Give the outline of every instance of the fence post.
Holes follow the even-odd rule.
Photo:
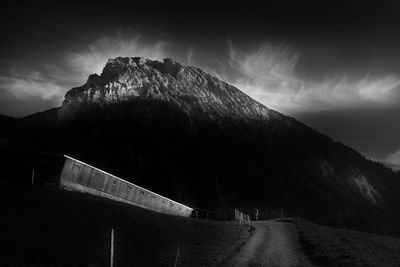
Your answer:
[[[35,170],[33,168],[32,172],[31,183],[33,186],[34,184]]]
[[[178,246],[177,252],[175,260],[174,267],[177,267],[178,266],[178,262],[179,254],[180,246]]]
[[[110,267],[113,267],[114,265],[114,230],[115,229],[111,228],[111,238],[110,253]]]

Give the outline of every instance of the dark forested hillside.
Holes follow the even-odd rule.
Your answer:
[[[221,213],[233,207],[240,207],[252,214],[255,208],[260,209],[260,218],[268,218],[283,210],[287,216],[300,216],[327,224],[344,226],[350,228],[400,236],[400,229],[397,223],[400,213],[400,175],[378,163],[371,162],[349,147],[336,142],[293,119],[263,106],[237,89],[196,68],[183,66],[171,60],[161,62],[135,58],[120,58],[109,61],[100,77],[93,74],[83,86],[69,91],[61,108],[48,111],[12,121],[6,128],[16,134],[0,134],[2,138],[14,146],[19,146],[19,152],[3,155],[3,161],[12,162],[2,169],[8,178],[16,176],[11,166],[30,157],[24,149],[64,154],[73,156],[135,183],[194,207],[213,209]]]

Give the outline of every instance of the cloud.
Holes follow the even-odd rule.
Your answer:
[[[166,49],[167,43],[162,41],[151,43],[143,41],[139,35],[125,35],[119,31],[115,36],[104,36],[99,38],[79,51],[63,51],[59,55],[53,62],[47,62],[35,69],[18,69],[12,68],[8,75],[4,75],[0,76],[0,92],[7,93],[19,99],[33,97],[37,97],[47,101],[52,100],[55,105],[60,105],[66,91],[74,87],[84,84],[87,78],[91,74],[96,73],[100,74],[108,59],[123,56],[129,57],[140,56],[153,59],[161,59],[166,57]]]
[[[262,45],[255,51],[245,52],[240,51],[234,47],[231,41],[229,41],[229,65],[249,79],[249,80],[263,84],[271,82],[273,84],[282,82],[288,80],[295,79],[294,69],[300,56],[298,53],[294,53],[288,46],[276,46],[266,43]]]
[[[88,46],[88,47],[85,51],[73,52],[67,52],[65,56],[66,62],[72,71],[83,78],[86,79],[88,75],[95,73],[100,74],[108,59],[118,57],[130,57],[139,56],[159,60],[163,59],[166,55],[165,48],[167,43],[163,41],[159,41],[153,44],[149,44],[142,41],[139,35],[126,37],[120,32],[115,36],[105,36],[100,38]]]
[[[241,50],[229,42],[228,51],[228,58],[215,58],[217,64],[212,67],[202,66],[194,61],[194,50],[192,46],[181,57],[191,65],[196,65],[236,86],[252,97],[271,108],[287,113],[312,112],[359,107],[397,105],[400,98],[400,77],[394,74],[381,76],[368,76],[359,80],[352,80],[347,77],[330,77],[320,82],[313,81],[300,77],[296,69],[301,58],[301,54],[288,46],[265,43],[252,50]],[[120,56],[140,56],[160,60],[171,54],[168,43],[160,40],[152,42],[146,41],[138,35],[126,34],[120,31],[114,35],[103,36],[76,51],[63,51],[51,62],[44,63],[36,69],[23,69],[13,70],[7,75],[0,76],[0,90],[11,94],[17,98],[26,98],[34,96],[47,101],[52,100],[56,105],[60,105],[66,90],[84,84],[88,76],[93,73],[100,74],[108,59]]]
[[[186,57],[186,61],[188,65],[190,65],[194,64],[193,61],[193,55],[194,53],[193,46],[190,46],[187,53]]]
[[[378,77],[367,75],[362,79],[352,80],[347,77],[328,78],[319,82],[301,78],[296,71],[296,67],[300,59],[300,53],[293,51],[290,47],[282,45],[277,46],[267,43],[262,44],[259,48],[251,51],[241,51],[229,41],[229,55],[227,67],[219,75],[268,107],[284,112],[294,113],[299,112],[317,112],[323,110],[333,110],[358,107],[397,105],[400,95],[400,79],[398,75],[390,74]]]
[[[34,97],[39,97],[45,100],[51,100],[58,101],[60,97],[64,92],[64,88],[58,85],[56,80],[50,78],[45,76],[41,73],[37,71],[33,71],[23,75],[21,75],[16,73],[12,73],[11,76],[0,76],[0,88],[7,91],[12,95],[17,98]]]
[[[384,159],[382,161],[391,167],[396,170],[400,170],[400,147],[398,150],[390,154]]]

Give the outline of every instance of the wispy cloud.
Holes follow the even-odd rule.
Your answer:
[[[158,60],[163,59],[166,55],[165,48],[168,44],[162,40],[152,44],[149,44],[142,41],[139,35],[131,36],[127,38],[120,32],[115,36],[111,36],[103,37],[90,44],[85,51],[73,52],[67,52],[65,58],[67,63],[73,71],[84,78],[93,73],[100,74],[108,59],[118,57],[127,57],[140,56],[152,59],[156,59]]]
[[[61,104],[65,92],[73,87],[83,85],[90,74],[96,73],[100,74],[108,59],[120,56],[140,56],[155,59],[161,59],[166,57],[166,49],[167,43],[162,41],[151,43],[143,41],[139,35],[127,35],[120,32],[113,36],[103,36],[79,51],[64,51],[60,53],[59,57],[52,62],[47,62],[40,66],[40,70],[12,69],[9,74],[0,76],[0,90],[8,93],[19,99],[28,98],[32,96],[38,97],[44,100],[53,100],[55,105]]]
[[[64,93],[64,88],[58,85],[56,80],[55,80],[50,77],[43,76],[43,74],[37,71],[33,71],[23,75],[15,73],[11,73],[11,75],[7,77],[3,76],[0,76],[0,89],[8,91],[12,95],[17,98],[23,98],[31,96],[36,97],[40,97],[45,100],[50,100],[59,101],[60,96]]]
[[[302,78],[296,73],[296,67],[300,59],[300,53],[293,51],[290,47],[281,45],[277,46],[267,43],[252,51],[242,51],[229,42],[229,54],[228,65],[230,69],[224,69],[219,75],[268,107],[281,111],[294,113],[299,112],[316,112],[322,110],[327,110],[384,105],[396,105],[400,97],[400,79],[398,75],[390,74],[378,77],[366,75],[363,79],[355,80],[344,77],[326,78],[322,83]]]
[[[190,65],[194,64],[193,60],[193,56],[194,52],[193,46],[190,46],[187,53],[186,57],[186,61],[188,65]]]

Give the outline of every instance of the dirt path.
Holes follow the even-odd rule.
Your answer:
[[[225,264],[225,266],[313,266],[305,255],[301,251],[297,233],[295,226],[291,223],[279,221],[262,221],[253,223],[256,229],[249,241],[244,245],[240,251]]]

